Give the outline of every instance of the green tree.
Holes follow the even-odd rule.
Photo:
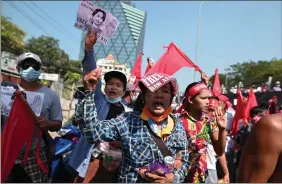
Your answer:
[[[45,70],[45,72],[50,73],[56,73],[65,74],[66,72],[65,68],[68,66],[69,58],[68,54],[65,53],[59,46],[59,40],[56,39],[52,37],[45,36],[41,36],[37,38],[33,37],[28,40],[25,47],[25,51],[26,51],[32,52],[36,54],[41,58],[43,66],[44,66]]]
[[[7,17],[1,17],[1,50],[10,52],[15,54],[18,55],[22,53],[24,49],[24,39],[26,35],[26,33],[20,28],[15,24],[11,22],[11,19]]]
[[[273,58],[271,61],[260,61],[256,62],[252,61],[240,63],[237,63],[233,65],[230,65],[228,69],[226,70],[228,73],[228,81],[229,81],[231,85],[235,85],[239,83],[239,80],[243,82],[245,86],[258,85],[267,81],[268,77],[272,76],[274,80],[278,80],[282,81],[282,59]]]
[[[70,86],[74,83],[77,83],[81,78],[81,74],[69,71],[64,75],[64,84]]]

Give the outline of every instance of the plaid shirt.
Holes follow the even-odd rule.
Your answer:
[[[79,124],[85,135],[89,143],[95,144],[96,145],[101,142],[120,141],[122,142],[123,159],[121,165],[119,173],[119,183],[126,183],[145,182],[138,173],[138,169],[144,166],[147,166],[156,161],[163,161],[163,156],[151,136],[148,129],[140,118],[140,112],[128,112],[123,114],[116,118],[110,120],[100,121],[98,120],[96,106],[93,99],[96,94],[92,92],[86,96],[86,98],[77,104],[76,115],[79,120]],[[184,181],[188,165],[188,153],[187,149],[188,143],[185,131],[179,120],[174,116],[173,116],[176,123],[175,128],[165,142],[166,145],[169,149],[174,157],[180,152],[182,153],[182,165],[181,169],[173,170],[174,175],[174,182],[178,183]]]
[[[23,161],[25,152],[20,152],[20,153],[15,163],[15,164],[19,164],[22,166],[26,173],[34,183],[49,183],[49,176],[44,173],[43,172],[39,167],[36,161],[36,149],[30,149],[29,154],[28,152],[28,157],[26,165],[23,165]],[[40,150],[40,154],[39,156],[40,158],[47,167],[48,167],[46,151],[47,147],[41,147]],[[14,178],[18,177],[15,173],[15,175],[10,174],[6,181],[8,184]]]

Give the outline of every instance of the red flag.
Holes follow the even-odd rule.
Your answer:
[[[180,69],[180,68],[185,67],[190,67],[199,68],[179,49],[174,43],[170,43],[167,50],[164,54],[156,63],[148,72],[149,73],[163,73],[168,75],[172,75]]]
[[[258,106],[258,105],[255,94],[254,93],[252,87],[249,92],[249,94],[247,102],[245,106],[244,113],[244,117],[243,119],[245,123],[247,121],[250,120],[250,109],[251,109],[256,106]]]
[[[136,80],[140,80],[142,77],[141,71],[142,63],[142,56],[143,54],[144,53],[140,52],[136,60],[133,68],[131,72],[131,76],[137,77],[135,78],[135,82]]]
[[[26,165],[33,138],[35,128],[35,124],[36,116],[24,98],[21,91],[15,91],[15,97],[12,108],[10,112],[9,117],[6,123],[6,125],[1,136],[1,160],[2,158],[1,167],[1,176],[2,174],[1,182],[4,182],[9,175],[19,154],[25,143],[27,143],[24,157],[23,161],[23,165]],[[40,145],[42,137],[42,131],[38,129],[37,134],[38,140],[36,148],[36,162],[39,168],[46,174],[48,174],[48,169],[40,157]]]
[[[21,95],[17,94],[13,103],[13,105],[1,137],[1,173],[2,177],[1,178],[1,182],[4,182],[9,175],[20,152],[26,142],[32,140],[34,131],[34,119],[27,106],[19,96]]]
[[[240,89],[237,89],[237,103],[236,110],[232,123],[232,131],[233,135],[235,135],[236,136],[238,132],[239,128],[239,120],[244,118],[244,111],[245,107],[244,106],[243,97],[241,93]]]
[[[221,94],[220,81],[218,73],[218,69],[216,68],[214,76],[214,82],[212,91],[214,96],[220,96]]]
[[[258,106],[258,105],[257,101],[256,96],[252,88],[251,88],[249,92],[249,96],[251,96],[250,102],[251,101],[250,103],[251,107],[251,108],[257,106]]]

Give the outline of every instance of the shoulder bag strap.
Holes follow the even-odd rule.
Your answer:
[[[164,157],[168,156],[172,156],[172,155],[168,148],[160,137],[155,134],[151,129],[147,121],[143,121],[144,123],[147,127],[152,138],[156,144],[163,155]]]

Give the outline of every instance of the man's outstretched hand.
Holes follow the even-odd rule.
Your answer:
[[[89,73],[84,76],[83,81],[84,83],[84,87],[87,89],[85,90],[91,91],[95,90],[99,80],[100,80],[101,76],[101,71],[103,71],[99,68],[97,68],[93,70]]]

